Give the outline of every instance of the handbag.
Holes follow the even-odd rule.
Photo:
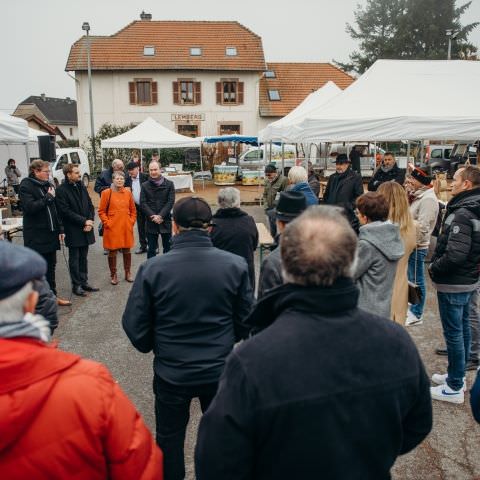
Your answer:
[[[104,233],[104,227],[103,222],[100,222],[98,226],[98,235],[102,237]],[[111,189],[110,191],[110,194],[107,202],[106,213],[108,215],[110,201],[112,193]]]
[[[417,249],[415,249],[415,263],[414,278],[414,282],[408,281],[408,302],[413,305],[420,304],[423,298],[423,293],[419,285],[416,284],[417,268]]]

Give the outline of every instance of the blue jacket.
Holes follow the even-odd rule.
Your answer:
[[[156,375],[166,382],[178,385],[197,385],[217,382],[223,370],[226,358],[232,350],[234,343],[248,335],[244,320],[249,313],[253,300],[246,261],[242,257],[213,247],[208,232],[193,230],[181,233],[173,237],[171,252],[147,260],[141,265],[130,293],[122,320],[124,330],[135,348],[144,353],[154,350],[154,370]]]
[[[315,196],[312,190],[307,182],[302,182],[295,184],[291,189],[291,191],[294,191],[303,193],[306,199],[307,205],[307,207],[311,205],[318,205],[319,201],[318,200]]]

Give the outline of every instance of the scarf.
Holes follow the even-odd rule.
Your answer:
[[[49,322],[40,315],[30,313],[26,313],[22,319],[14,322],[0,322],[0,338],[7,338],[28,337],[40,340],[46,342],[50,341],[51,335],[50,326]]]
[[[157,179],[151,178],[150,179],[150,180],[153,184],[157,186],[157,187],[162,185],[163,184],[165,180],[163,176],[162,176]]]
[[[387,167],[383,165],[381,165],[381,171],[385,172],[383,173],[388,173],[390,171],[395,167],[393,166]]]

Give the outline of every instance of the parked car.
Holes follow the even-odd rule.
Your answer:
[[[270,161],[270,145],[263,145],[259,147],[251,147],[240,155],[238,159],[238,176],[242,177],[242,170],[256,170],[263,169]],[[296,154],[297,154],[295,145],[285,144],[283,150],[285,171],[296,164]],[[271,159],[271,163],[275,164],[279,170],[282,164],[281,155],[282,157],[282,150],[281,146],[273,145]]]
[[[90,167],[86,153],[81,148],[65,148],[63,149],[56,149],[56,159],[51,166],[53,181],[56,186],[60,185],[64,179],[63,166],[69,163],[73,163],[79,166],[82,182],[87,188],[90,180]]]
[[[420,167],[429,171],[433,174],[436,173],[447,173],[447,176],[452,177],[454,170],[452,172],[452,165],[450,161],[451,154],[454,148],[454,144],[448,144],[446,145],[430,145],[425,160],[420,165]]]

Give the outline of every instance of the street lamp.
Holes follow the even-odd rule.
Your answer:
[[[451,29],[447,29],[446,32],[446,34],[448,38],[448,47],[447,60],[451,60],[451,48],[452,40],[456,39],[459,33],[458,31],[456,32],[455,32]]]
[[[87,60],[88,80],[89,94],[90,116],[91,138],[91,142],[93,157],[94,167],[96,164],[96,157],[95,134],[94,126],[93,105],[92,87],[91,70],[91,57],[90,40],[89,36],[90,26],[88,22],[84,22],[82,25],[82,30],[86,31],[87,49]]]

